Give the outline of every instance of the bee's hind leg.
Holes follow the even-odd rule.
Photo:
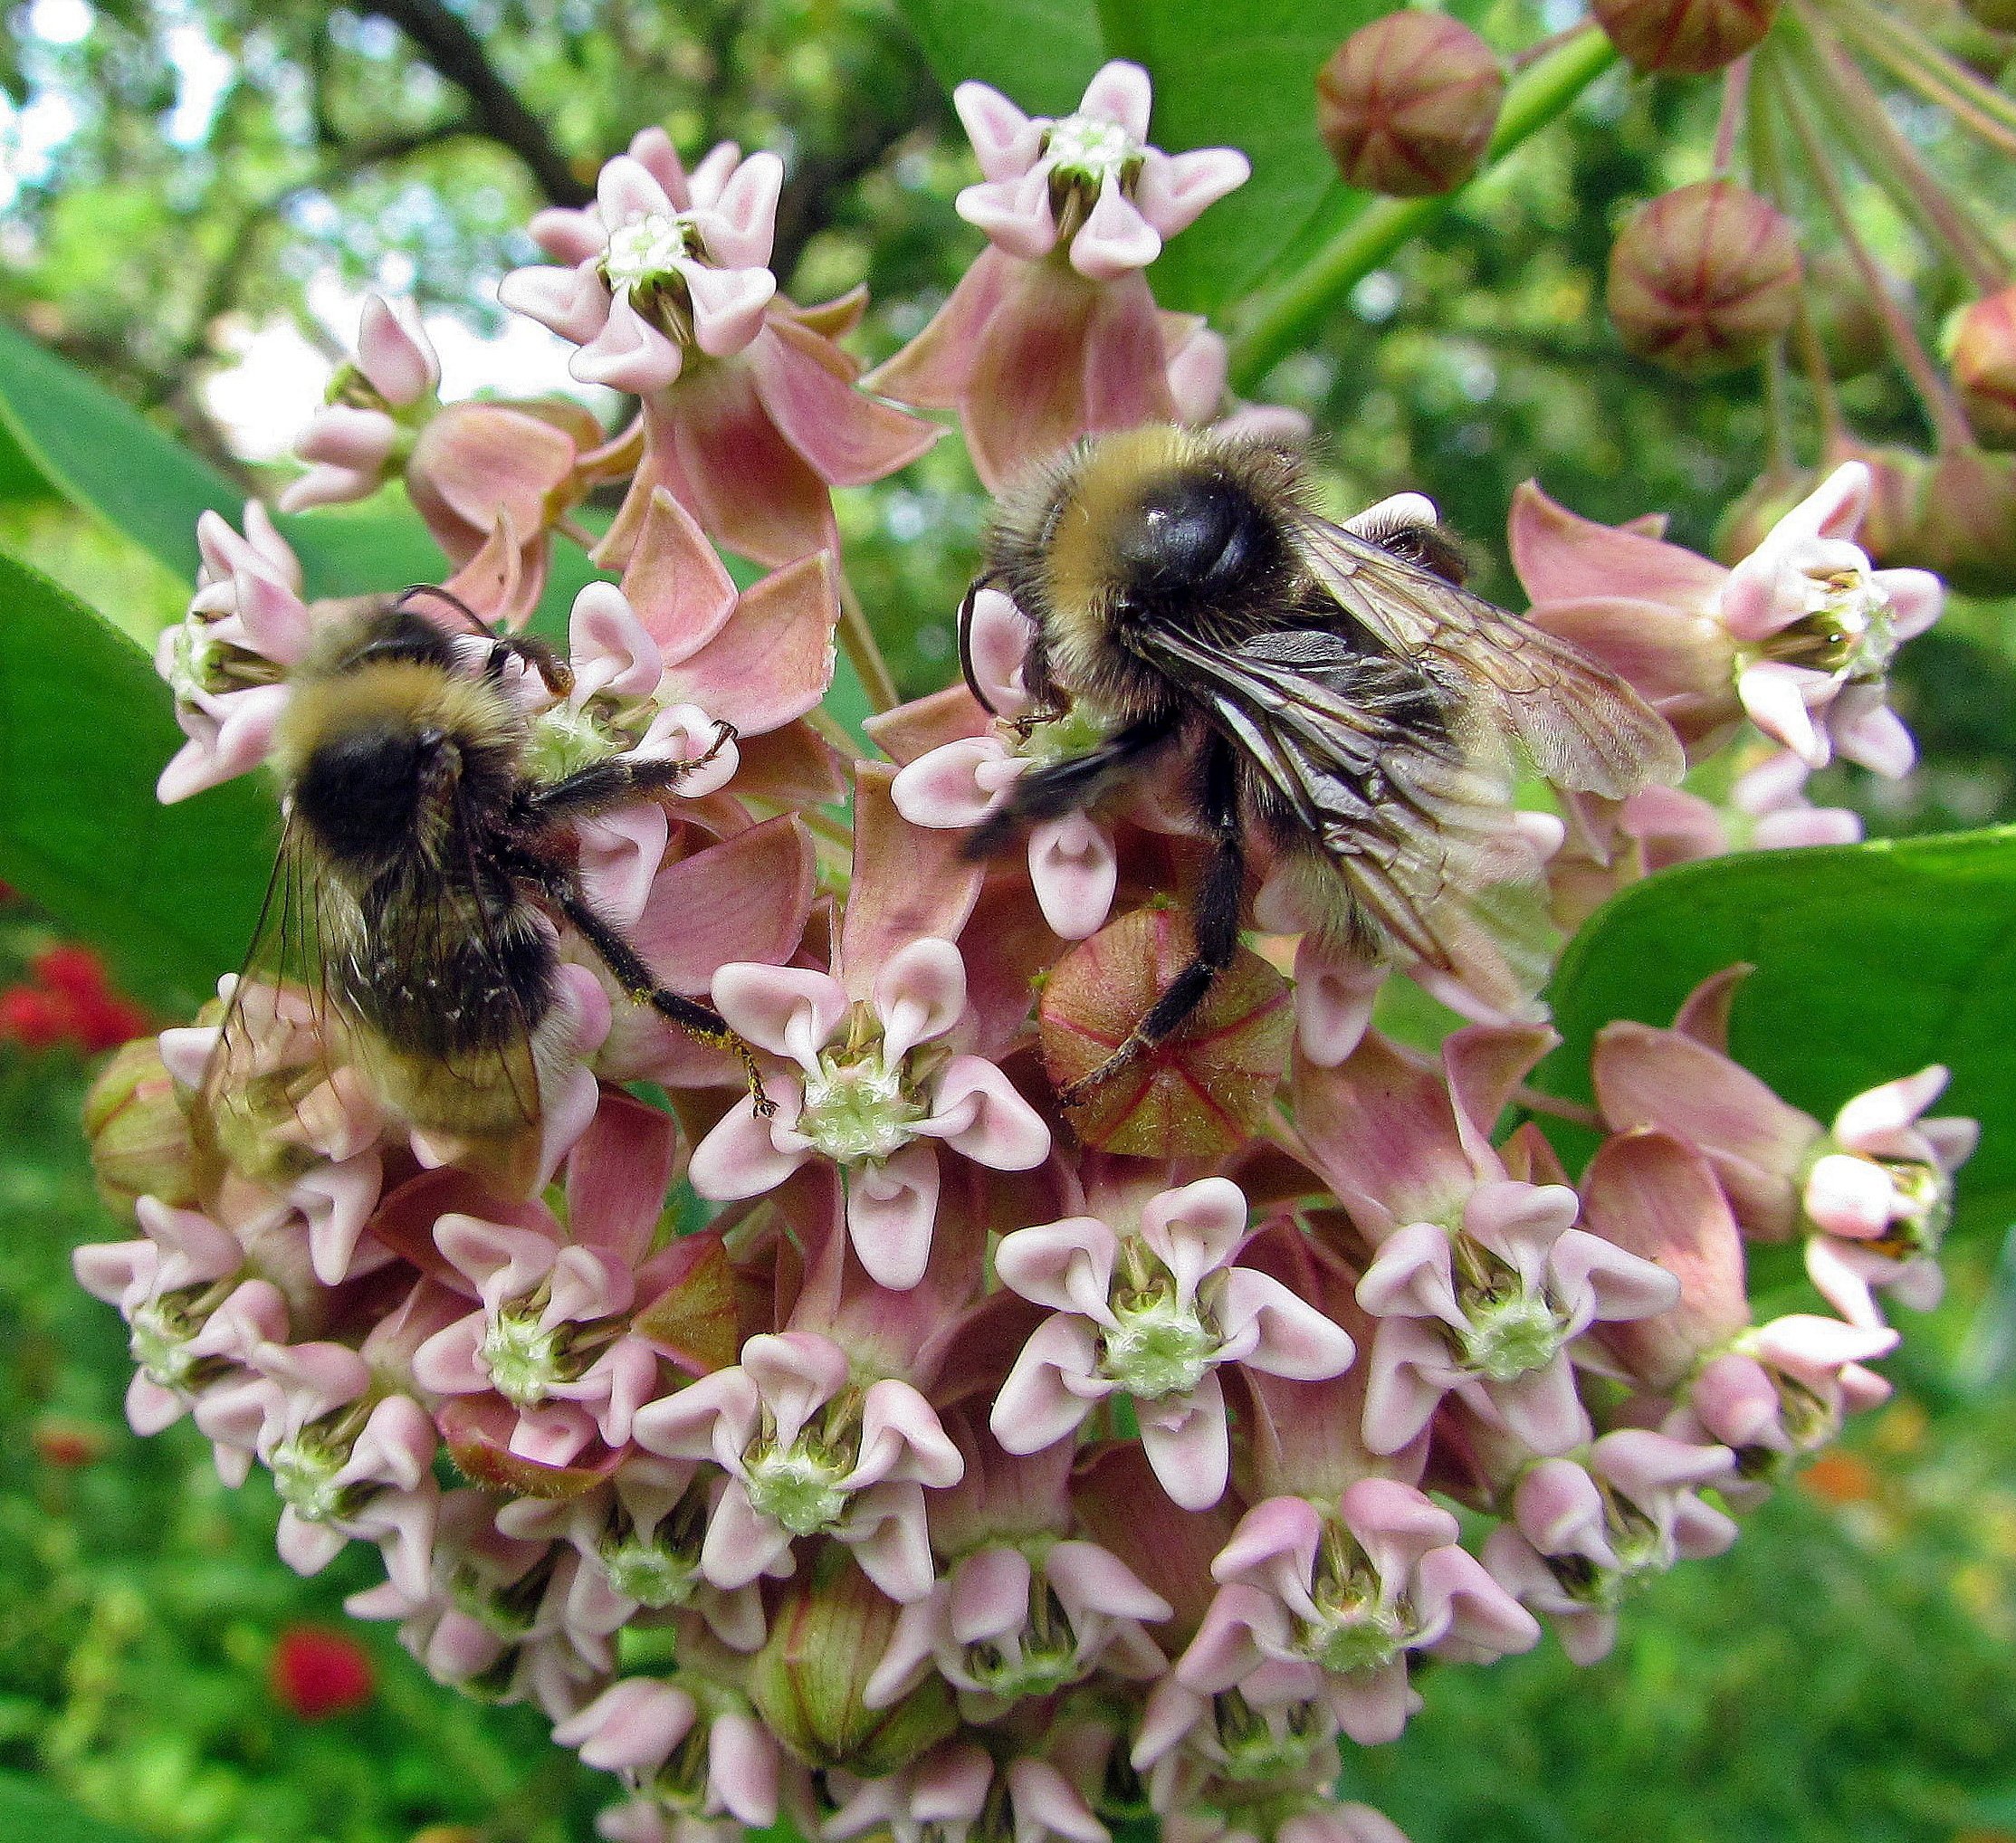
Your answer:
[[[547,897],[596,952],[626,992],[702,1044],[732,1051],[741,1064],[749,1093],[760,1116],[774,1114],[775,1103],[768,1098],[752,1047],[714,1008],[665,988],[619,928],[602,916],[588,900],[571,870],[534,859],[510,866],[515,873],[530,876]]]
[[[1241,828],[1237,762],[1230,744],[1216,733],[1205,744],[1199,765],[1199,816],[1207,826],[1214,846],[1190,907],[1195,942],[1192,956],[1127,1036],[1100,1065],[1057,1092],[1066,1108],[1081,1104],[1103,1084],[1148,1051],[1174,1035],[1202,1005],[1217,978],[1231,965],[1238,949],[1246,857]]]

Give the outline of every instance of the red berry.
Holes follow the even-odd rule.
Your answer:
[[[97,997],[110,992],[110,986],[101,960],[92,950],[81,944],[66,942],[52,945],[35,955],[30,962],[31,972],[43,986],[81,998]]]
[[[302,1720],[320,1720],[361,1705],[369,1699],[374,1688],[374,1669],[368,1655],[357,1639],[340,1631],[308,1625],[294,1625],[280,1633],[272,1657],[271,1682],[276,1699]]]

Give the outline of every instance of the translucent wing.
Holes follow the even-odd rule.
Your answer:
[[[299,823],[289,814],[247,957],[230,988],[201,1080],[196,1118],[198,1145],[262,1183],[282,1185],[340,1143],[346,1112],[340,1087],[345,1032],[334,1011],[323,954],[322,882],[314,873]]]
[[[1381,644],[1403,657],[1463,678],[1486,697],[1546,778],[1563,788],[1620,799],[1653,782],[1677,782],[1686,764],[1670,727],[1630,687],[1575,647],[1366,538],[1311,515],[1298,523],[1296,537],[1312,571],[1343,609]]]
[[[1229,649],[1202,644],[1180,633],[1159,628],[1142,640],[1144,653],[1193,689],[1250,766],[1256,806],[1280,836],[1321,864],[1325,929],[1376,958],[1397,952],[1450,973],[1500,1008],[1515,1008],[1531,997],[1538,972],[1486,913],[1505,886],[1532,880],[1538,864],[1514,825],[1510,759],[1491,726],[1476,721],[1464,682],[1440,673],[1433,661],[1412,662],[1360,647],[1348,635],[1315,628],[1266,633]]]

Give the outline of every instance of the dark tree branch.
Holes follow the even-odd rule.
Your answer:
[[[440,0],[372,0],[362,9],[398,26],[438,74],[463,90],[472,101],[477,130],[519,156],[548,199],[558,205],[581,206],[593,199],[593,189],[576,177],[564,153],[553,143],[540,119],[531,112],[489,61],[480,39]]]

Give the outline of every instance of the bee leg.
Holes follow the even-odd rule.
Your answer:
[[[511,863],[511,873],[528,876],[591,947],[633,1000],[646,1005],[693,1037],[711,1046],[732,1050],[740,1063],[756,1112],[766,1118],[774,1113],[776,1104],[768,1098],[751,1046],[713,1008],[665,988],[620,930],[600,914],[587,899],[572,872],[540,858]]]
[[[733,725],[717,721],[715,740],[702,755],[688,759],[635,762],[620,757],[598,762],[531,792],[522,818],[533,825],[594,816],[633,800],[672,789],[687,775],[714,761],[738,733]]]
[[[1148,753],[1174,735],[1180,717],[1170,711],[1136,720],[1089,750],[1027,773],[1015,783],[1008,799],[977,826],[962,845],[962,857],[976,862],[997,854],[1018,828],[1082,810],[1105,793]]]
[[[1237,763],[1229,743],[1215,733],[1204,747],[1199,773],[1199,816],[1209,827],[1214,846],[1190,908],[1195,941],[1193,955],[1119,1046],[1097,1067],[1057,1092],[1066,1108],[1083,1103],[1095,1089],[1143,1054],[1175,1034],[1202,1005],[1218,976],[1232,963],[1238,947],[1240,910],[1246,874],[1246,856],[1240,825]]]

